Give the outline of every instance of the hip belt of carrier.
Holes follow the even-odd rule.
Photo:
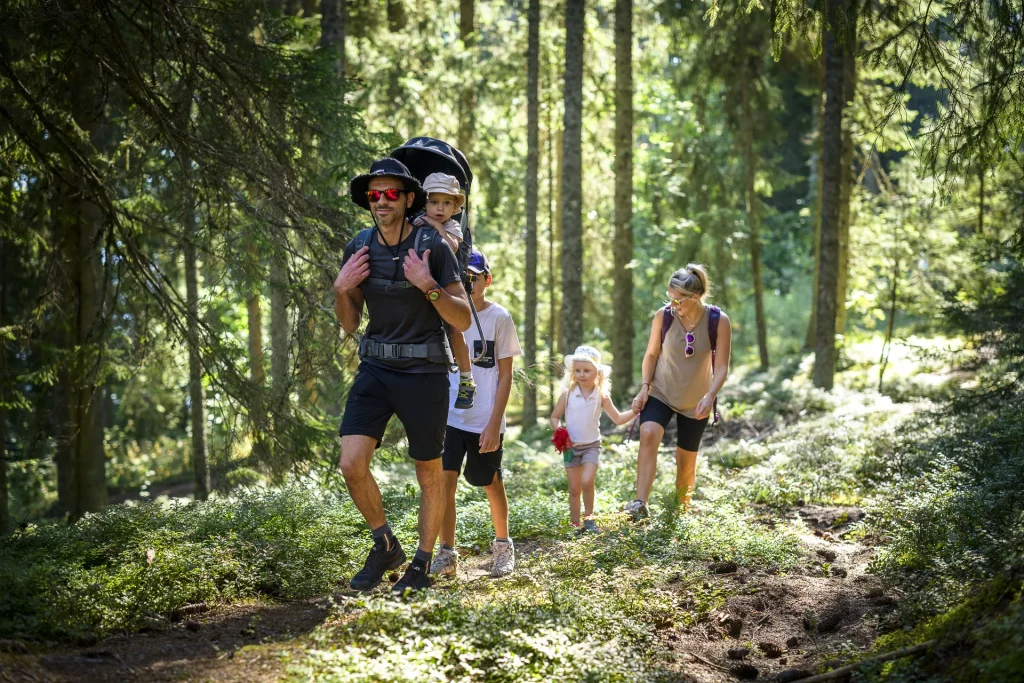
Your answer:
[[[451,364],[452,360],[450,348],[448,345],[446,335],[440,334],[437,341],[421,343],[396,343],[380,342],[364,337],[359,342],[359,358],[367,357],[388,360],[423,359],[433,362]]]

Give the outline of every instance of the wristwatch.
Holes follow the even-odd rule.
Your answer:
[[[429,290],[425,293],[426,298],[431,302],[436,301],[440,297],[441,289],[442,288],[436,287]]]

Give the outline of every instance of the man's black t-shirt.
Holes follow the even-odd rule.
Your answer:
[[[442,319],[431,302],[427,300],[422,291],[413,286],[386,292],[380,287],[366,286],[365,281],[362,290],[369,319],[363,335],[377,342],[415,344],[440,341],[443,335]],[[381,243],[376,234],[370,242],[370,277],[396,282],[406,281],[403,264],[409,250],[415,248],[415,239],[418,229],[414,228],[398,249],[398,261],[394,260],[395,250]],[[456,257],[445,240],[437,232],[430,247],[429,264],[431,274],[441,287],[460,280]],[[362,362],[385,368],[420,373],[447,373],[449,369],[447,365],[422,359],[383,359],[366,357]],[[349,260],[355,250],[353,240],[345,247],[343,264]]]

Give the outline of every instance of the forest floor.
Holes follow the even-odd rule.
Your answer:
[[[900,588],[872,574],[871,564],[885,543],[865,522],[873,501],[863,479],[907,421],[930,404],[924,397],[897,403],[870,390],[845,389],[828,396],[789,381],[801,368],[793,367],[772,377],[747,383],[730,401],[734,416],[704,444],[693,510],[685,512],[673,505],[671,449],[664,448],[649,519],[636,524],[617,511],[633,490],[636,444],[611,443],[602,456],[598,502],[600,534],[579,537],[566,525],[565,483],[555,458],[538,436],[506,441],[512,534],[517,542],[517,568],[513,576],[492,580],[487,573],[490,526],[485,498],[470,487],[459,488],[459,541],[462,560],[458,577],[440,580],[428,594],[400,600],[389,597],[387,581],[368,596],[349,591],[345,578],[360,565],[368,544],[352,509],[343,523],[327,520],[326,532],[346,534],[346,559],[329,581],[334,588],[297,599],[283,599],[280,587],[187,605],[102,634],[79,629],[66,647],[52,640],[0,641],[0,681],[235,681],[602,680],[688,681],[795,680],[869,655],[878,636],[900,628]],[[412,541],[416,498],[406,463],[386,465],[381,473],[382,489],[400,538]],[[314,544],[302,552],[314,568],[330,555]]]
[[[871,546],[844,538],[863,512],[855,507],[805,505],[788,509],[780,519],[765,511],[764,525],[784,523],[800,527],[799,564],[783,573],[753,571],[727,563],[711,566],[701,586],[727,599],[692,625],[677,624],[670,618],[652,625],[656,640],[648,658],[659,680],[714,682],[751,678],[771,680],[786,669],[812,673],[847,649],[866,650],[877,636],[875,620],[893,609],[893,599],[866,570],[873,553]],[[217,681],[227,683],[250,683],[287,679],[294,664],[319,645],[310,635],[346,618],[353,592],[341,589],[337,594],[290,601],[214,605],[168,626],[110,637],[94,645],[62,648],[20,657],[1,656],[2,676],[6,681]],[[488,577],[489,556],[466,551],[458,577],[438,583],[438,591],[470,593],[501,581]],[[528,541],[518,544],[520,566],[532,567],[534,556],[549,553],[557,541]],[[676,574],[666,574],[658,587],[681,604],[688,601],[686,585]],[[614,532],[609,532],[595,542],[614,543]],[[383,595],[387,584],[376,590]]]

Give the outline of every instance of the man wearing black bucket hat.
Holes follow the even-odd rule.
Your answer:
[[[371,212],[376,227],[361,232],[345,249],[343,264],[334,284],[336,314],[346,332],[353,335],[360,325],[364,304],[369,318],[359,346],[361,363],[349,393],[341,428],[340,467],[351,497],[371,529],[374,543],[362,570],[350,581],[352,588],[366,591],[378,585],[386,571],[400,567],[407,557],[387,523],[378,486],[370,471],[370,462],[392,415],[397,415],[404,426],[421,491],[419,518],[419,546],[406,572],[392,590],[397,594],[428,587],[431,554],[445,511],[444,481],[441,458],[448,411],[448,373],[452,360],[442,321],[464,332],[471,325],[471,312],[453,251],[437,231],[428,226],[416,228],[406,219],[424,205],[425,197],[421,185],[402,163],[392,158],[373,162],[369,173],[355,177],[349,186],[352,201]]]

